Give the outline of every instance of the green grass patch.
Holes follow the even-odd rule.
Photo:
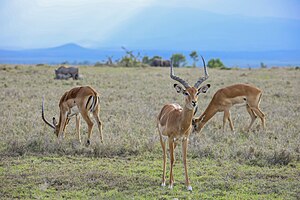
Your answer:
[[[2,198],[43,199],[63,198],[72,199],[86,199],[93,198],[100,199],[171,199],[175,198],[182,199],[200,199],[204,198],[213,199],[286,199],[286,197],[293,199],[299,198],[299,175],[300,165],[291,166],[267,167],[250,166],[245,164],[240,164],[236,162],[220,161],[216,161],[209,159],[188,159],[191,182],[193,187],[193,192],[186,191],[181,160],[177,159],[174,173],[175,185],[173,190],[160,186],[162,170],[162,161],[160,157],[146,156],[111,158],[88,158],[80,156],[44,156],[7,157],[1,159],[1,185],[0,190]]]

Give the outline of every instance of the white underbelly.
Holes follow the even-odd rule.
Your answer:
[[[243,96],[237,96],[239,97],[231,98],[230,100],[232,103],[232,105],[239,104],[245,104],[246,103],[245,99],[247,99]]]
[[[167,141],[169,137],[168,136],[163,134],[165,130],[166,127],[165,126],[161,126],[160,124],[158,125],[159,133],[160,135],[164,142],[165,142]],[[174,142],[181,141],[188,139],[186,136],[183,136],[179,135],[179,136],[174,138]]]
[[[75,115],[79,114],[79,110],[77,105],[76,105],[71,108],[70,109],[68,115],[70,117],[74,116]]]

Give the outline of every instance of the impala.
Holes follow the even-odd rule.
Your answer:
[[[60,112],[58,124],[53,116],[53,124],[49,123],[44,116],[44,97],[42,103],[42,118],[45,123],[54,129],[54,133],[56,134],[59,139],[65,137],[65,130],[68,123],[71,117],[76,116],[76,130],[78,139],[81,144],[80,129],[80,114],[86,122],[88,126],[88,134],[87,145],[91,144],[90,143],[90,139],[92,130],[94,124],[90,118],[90,114],[92,114],[94,119],[97,123],[100,135],[100,140],[103,144],[102,127],[102,123],[99,118],[100,104],[100,100],[99,95],[92,87],[88,86],[81,87],[76,87],[64,93],[60,100],[59,105]]]
[[[163,167],[162,186],[166,185],[165,181],[166,169],[166,142],[168,141],[169,146],[170,158],[170,183],[169,188],[173,188],[174,179],[173,176],[173,167],[175,158],[174,155],[174,151],[179,140],[182,142],[182,155],[184,167],[185,177],[185,184],[188,190],[192,190],[189,180],[188,176],[187,161],[187,154],[188,140],[192,127],[192,120],[196,106],[197,106],[198,96],[201,93],[206,93],[206,92],[210,86],[209,84],[199,87],[201,83],[205,81],[208,77],[208,74],[203,57],[202,56],[202,60],[204,64],[204,68],[205,76],[201,78],[197,81],[193,87],[192,87],[185,81],[179,77],[175,76],[173,70],[173,66],[171,63],[170,73],[170,77],[184,86],[184,88],[177,84],[174,84],[174,87],[178,93],[184,94],[185,102],[183,108],[177,104],[168,104],[163,107],[158,116],[157,121],[157,125],[160,137],[160,142],[162,147],[163,153]]]
[[[224,133],[225,124],[228,119],[228,121],[231,129],[234,133],[234,127],[230,115],[230,109],[233,105],[245,103],[246,104],[246,108],[248,112],[251,117],[251,121],[249,127],[248,125],[247,131],[249,131],[258,115],[261,120],[263,129],[265,129],[265,114],[259,109],[259,104],[261,100],[262,92],[259,88],[249,85],[245,84],[236,84],[223,88],[219,89],[214,95],[206,110],[202,113],[200,117],[193,120],[194,128],[195,131],[200,132],[204,125],[218,112],[224,112],[223,121],[223,126],[222,128]]]

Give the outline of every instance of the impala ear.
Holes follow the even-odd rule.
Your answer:
[[[183,93],[185,90],[179,85],[178,84],[174,84],[174,88],[176,89],[177,93]]]
[[[201,93],[206,93],[210,87],[210,84],[207,84],[203,86],[198,89],[198,91],[197,95],[199,95]]]

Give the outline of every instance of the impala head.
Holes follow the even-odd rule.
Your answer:
[[[198,95],[201,93],[206,93],[209,88],[210,88],[210,84],[207,84],[201,87],[200,86],[201,82],[202,83],[209,77],[205,63],[204,58],[201,56],[204,66],[204,70],[205,74],[202,78],[201,76],[192,88],[186,81],[185,81],[179,77],[174,75],[173,66],[172,62],[171,65],[170,77],[175,80],[182,84],[183,87],[184,85],[184,88],[177,84],[174,84],[174,87],[178,93],[182,93],[185,97],[185,103],[187,108],[191,110],[195,109],[197,107]]]
[[[53,122],[52,124],[45,119],[44,112],[44,99],[43,97],[42,104],[42,118],[45,123],[53,129],[55,134],[56,134],[57,137],[59,132],[59,127],[56,121],[55,117],[53,117]]]

